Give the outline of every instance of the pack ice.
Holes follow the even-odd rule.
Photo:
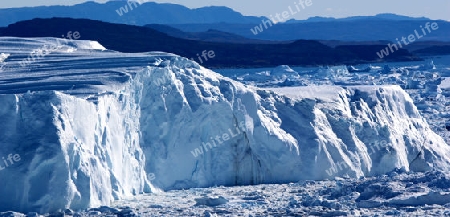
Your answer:
[[[70,208],[77,210],[109,204],[114,200],[123,199],[146,192],[197,187],[245,185],[264,183],[284,183],[310,179],[321,180],[340,176],[357,177],[383,174],[399,168],[409,171],[449,170],[450,148],[429,126],[419,113],[408,94],[397,86],[313,86],[263,89],[244,85],[202,67],[186,58],[159,52],[127,54],[107,50],[95,41],[61,41],[57,49],[29,58],[31,53],[35,53],[45,45],[57,43],[55,38],[22,39],[18,38],[0,38],[0,48],[5,57],[0,75],[0,151],[1,163],[8,162],[7,155],[20,155],[20,160],[0,171],[0,211],[10,210],[24,212],[34,211],[44,213]],[[25,65],[21,61],[27,58],[32,63]]]

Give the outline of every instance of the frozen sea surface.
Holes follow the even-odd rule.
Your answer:
[[[450,216],[450,177],[440,172],[433,171],[425,173],[408,173],[398,170],[382,176],[358,179],[340,178],[322,181],[302,181],[297,183],[281,184],[268,184],[249,186],[194,188],[183,190],[178,190],[140,195],[135,197],[114,202],[110,207],[101,207],[89,209],[81,212],[64,211],[74,216],[222,216],[241,216],[245,217],[254,216]],[[0,216],[15,216],[10,213],[2,213]],[[50,216],[59,216],[65,212],[58,212]],[[16,212],[16,216],[25,216]]]

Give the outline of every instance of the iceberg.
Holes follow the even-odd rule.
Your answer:
[[[4,123],[0,131],[0,157],[18,154],[21,160],[0,171],[0,195],[9,195],[0,199],[0,211],[40,212],[45,213],[68,208],[79,210],[94,206],[110,205],[112,201],[127,198],[146,192],[224,185],[228,186],[293,182],[310,179],[316,180],[331,179],[338,176],[359,177],[383,174],[399,168],[409,171],[449,170],[450,148],[441,137],[434,133],[420,114],[407,93],[398,86],[320,86],[265,88],[248,86],[209,70],[185,58],[161,52],[127,54],[101,49],[101,44],[84,41],[71,41],[74,50],[62,49],[25,68],[19,68],[15,71],[2,73],[0,79],[0,122]],[[32,50],[53,39],[49,38],[28,39],[12,38],[0,38],[3,47],[10,55],[7,61],[14,66]]]

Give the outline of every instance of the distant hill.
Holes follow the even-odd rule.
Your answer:
[[[445,42],[439,41],[418,41],[403,47],[405,49],[412,53],[422,57],[428,56],[445,55],[450,55],[450,41]],[[341,46],[347,46],[370,45],[381,45],[385,46],[390,43],[392,44],[394,42],[386,41],[363,41],[359,42],[359,41],[355,42],[341,41],[331,40],[333,41],[320,41],[321,43],[334,48]]]
[[[69,18],[83,18],[108,22],[134,25],[157,24],[174,24],[197,23],[251,23],[255,24],[261,21],[260,17],[245,16],[227,7],[218,7],[214,6],[195,9],[190,9],[184,6],[175,4],[164,4],[149,2],[141,4],[125,1],[110,1],[103,4],[92,2],[88,2],[71,6],[53,6],[31,7],[20,8],[0,9],[0,26],[6,27],[8,25],[20,21],[38,18],[66,17]]]
[[[171,26],[186,32],[203,32],[212,29],[231,33],[249,38],[263,40],[277,40],[281,41],[302,39],[309,40],[328,40],[351,41],[377,41],[381,40],[394,41],[398,38],[407,37],[416,30],[420,32],[420,26],[424,26],[426,22],[434,22],[438,23],[439,29],[432,32],[419,40],[424,41],[450,41],[450,22],[444,21],[432,21],[425,19],[400,20],[374,19],[370,18],[351,18],[331,20],[311,19],[316,22],[296,22],[292,21],[265,27],[261,22],[257,25],[251,24],[223,24],[219,25],[215,24],[171,24]]]
[[[423,17],[416,17],[418,18],[406,16],[389,13],[381,13],[383,14],[378,14],[374,16],[355,16],[344,18],[321,17],[319,16],[311,17],[306,20],[290,20],[290,23],[297,23],[316,22],[326,22],[343,21],[370,20],[382,20],[399,21],[430,20],[429,18]]]
[[[174,37],[192,40],[206,41],[213,42],[231,43],[248,44],[248,43],[255,44],[279,44],[284,42],[276,41],[269,41],[265,40],[251,39],[238,35],[226,32],[210,29],[204,32],[185,32],[173,27],[167,25],[157,24],[150,24],[144,26],[161,32],[162,32]],[[289,43],[293,41],[287,41],[283,43]]]
[[[420,49],[414,51],[413,53],[418,54],[416,55],[427,56],[446,55],[450,55],[450,44],[446,44],[448,45],[436,45]]]
[[[350,46],[333,48],[313,40],[298,40],[290,43],[266,44],[248,44],[208,42],[176,38],[150,28],[120,24],[114,24],[98,21],[83,19],[58,18],[50,19],[35,19],[28,21],[23,21],[10,25],[6,28],[0,28],[0,36],[33,37],[60,37],[70,31],[79,31],[82,40],[96,40],[108,49],[124,52],[137,52],[160,51],[174,53],[197,61],[197,54],[201,55],[202,51],[214,51],[216,57],[206,61],[202,64],[209,67],[269,67],[281,65],[301,65],[306,66],[352,64],[380,61],[375,52],[384,49],[383,45],[365,45],[354,47]],[[387,57],[382,61],[399,61],[418,60],[419,58],[411,54],[406,50],[398,50]]]

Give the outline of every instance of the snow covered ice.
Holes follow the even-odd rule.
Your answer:
[[[55,38],[22,39],[18,38],[0,38],[4,70],[0,72],[0,124],[0,157],[18,153],[22,160],[0,172],[0,196],[0,211],[10,211],[49,213],[70,208],[77,211],[100,206],[113,207],[90,211],[103,213],[134,212],[143,205],[148,215],[221,215],[246,214],[241,210],[267,209],[260,214],[281,215],[298,212],[312,215],[323,207],[334,210],[334,215],[358,215],[359,209],[375,207],[384,215],[383,207],[397,207],[402,214],[404,206],[428,206],[427,198],[437,198],[433,212],[444,209],[449,186],[446,178],[450,165],[450,148],[441,136],[435,133],[417,108],[409,94],[398,85],[311,85],[302,73],[297,73],[285,65],[270,72],[279,80],[290,79],[297,85],[299,80],[306,82],[295,87],[279,87],[275,85],[249,86],[204,68],[186,58],[159,52],[127,54],[106,50],[98,42],[84,41],[67,41],[54,51],[25,67],[19,65],[33,50],[54,42]],[[383,192],[373,191],[366,193],[364,184],[347,195],[320,192],[305,187],[305,180],[334,180],[337,177],[347,177],[343,183],[376,183],[388,186],[393,183],[403,189],[389,189],[397,196],[387,198]],[[442,179],[435,187],[430,179],[422,182],[428,187],[420,190],[423,194],[407,194],[420,188],[416,182],[406,187],[401,184],[412,177],[427,177],[431,174]],[[188,200],[172,206],[162,202],[172,195],[182,195],[183,188],[197,193]],[[269,196],[285,187],[291,182],[295,193],[281,194],[280,203],[274,203],[275,198]],[[338,181],[312,181],[315,187],[328,185],[328,191],[337,191]],[[324,73],[337,72],[335,80],[350,75],[341,67],[320,70]],[[241,187],[202,189],[192,189],[236,185]],[[184,211],[177,214],[168,211],[170,206]],[[245,199],[238,195],[243,188],[248,192]],[[379,193],[384,195],[383,202],[375,200]],[[359,206],[350,205],[359,198]],[[302,191],[313,191],[309,197]],[[399,175],[392,174],[393,170],[400,170]],[[384,181],[382,174],[391,174]],[[251,201],[245,205],[237,200]],[[264,186],[258,184],[286,184]],[[264,193],[259,188],[271,189]]]

